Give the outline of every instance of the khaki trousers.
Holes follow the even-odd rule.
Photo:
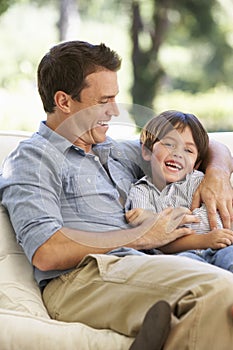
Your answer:
[[[139,329],[146,312],[155,302],[161,299],[167,300],[172,307],[173,312],[172,329],[166,342],[165,349],[182,350],[188,349],[203,350],[228,350],[233,349],[233,323],[230,313],[230,308],[233,304],[233,275],[225,270],[215,267],[206,263],[198,262],[188,258],[164,255],[150,256],[133,256],[119,257],[108,255],[88,255],[76,269],[51,281],[46,287],[43,293],[44,302],[52,318],[64,321],[81,322],[97,329],[108,328],[129,336],[135,336]]]

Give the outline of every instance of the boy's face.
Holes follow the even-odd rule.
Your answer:
[[[178,181],[182,179],[189,173],[194,169],[195,164],[198,155],[198,151],[193,139],[191,131],[189,127],[186,127],[182,132],[175,129],[167,134],[164,138],[154,144],[152,152],[150,156],[150,160],[151,164],[153,181],[155,185],[158,178],[158,173],[162,179],[163,178],[164,185],[170,183]]]

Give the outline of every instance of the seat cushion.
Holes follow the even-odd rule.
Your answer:
[[[69,323],[51,320],[42,301],[40,291],[33,277],[33,270],[22,250],[16,241],[14,232],[9,220],[8,215],[4,207],[0,204],[0,330],[0,348],[6,350],[48,350],[53,349],[60,350],[69,349],[88,350],[117,349],[121,350],[128,349],[133,339],[106,329],[102,330],[97,330],[80,323]]]
[[[0,308],[4,308],[10,310],[16,310],[25,312],[32,315],[49,318],[49,316],[41,298],[41,294],[38,286],[33,277],[33,269],[26,257],[21,247],[17,244],[14,232],[8,217],[6,209],[0,204],[0,284]]]

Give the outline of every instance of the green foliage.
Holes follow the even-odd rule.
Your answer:
[[[198,79],[191,75],[188,79],[188,81],[181,76],[171,80],[171,83],[174,89],[180,88],[184,90],[196,92],[211,88],[215,86],[220,82],[233,87],[233,83],[231,78],[232,66],[232,61],[231,57],[233,52],[232,43],[229,43],[228,36],[230,28],[225,25],[231,21],[227,16],[226,10],[221,6],[219,2],[214,0],[208,1],[194,1],[189,0],[176,2],[177,11],[179,11],[180,17],[179,21],[171,26],[168,36],[168,40],[177,38],[175,43],[187,48],[192,54],[193,59],[190,61],[190,65],[197,74]],[[201,74],[198,73],[202,70]]]
[[[96,42],[104,42],[120,53],[123,59],[122,69],[119,73],[120,89],[119,102],[136,104],[155,109],[159,112],[164,109],[176,108],[189,110],[205,120],[208,131],[232,129],[230,114],[232,109],[233,91],[233,82],[232,78],[233,64],[232,55],[233,49],[232,2],[216,0],[181,0],[177,1],[167,0],[98,0],[77,0],[80,24],[73,38]],[[41,116],[42,111],[36,89],[36,69],[38,61],[47,50],[58,41],[59,0],[0,0],[0,22],[1,28],[0,35],[1,49],[0,64],[2,68],[0,72],[0,95],[1,111],[0,128],[19,128],[31,130],[36,126],[30,121],[32,110],[37,110],[38,120]],[[131,50],[134,46],[128,31],[132,30],[133,9],[132,5],[138,3],[140,15],[137,27],[138,52],[134,57]],[[143,125],[150,116],[146,113],[138,113],[135,121],[138,126]],[[12,97],[14,102],[8,101],[7,95]]]
[[[189,112],[195,114],[202,122],[208,132],[225,131],[233,131],[233,120],[232,116],[233,104],[233,90],[224,86],[221,86],[211,89],[204,93],[197,93],[195,94],[178,90],[174,90],[168,93],[165,93],[157,96],[156,105],[156,114],[169,109],[180,110],[184,112]]]
[[[55,14],[51,11],[49,7],[38,9],[38,6],[29,5],[26,1],[22,1],[14,5],[5,13],[0,17],[1,27],[0,36],[1,52],[5,54],[0,55],[0,65],[2,68],[0,71],[0,87],[12,90],[17,89],[26,82],[30,84],[35,81],[36,75],[36,67],[39,59],[48,49],[48,41],[54,42],[56,38],[56,32],[55,27],[56,19]],[[39,21],[43,17],[43,30],[38,30]]]
[[[7,11],[8,8],[16,2],[16,0],[0,0],[0,15],[6,11]]]
[[[170,91],[174,89],[179,89],[195,93],[213,88],[220,83],[233,87],[232,74],[233,63],[232,58],[233,48],[232,39],[230,43],[228,32],[231,27],[227,28],[226,23],[231,23],[231,17],[227,18],[228,12],[217,0],[193,0],[167,1],[157,0],[153,2],[154,7],[150,8],[150,17],[145,11],[144,2],[135,2],[138,7],[137,19],[138,27],[134,31],[138,37],[138,41],[134,39],[133,51],[134,74],[134,84],[132,88],[133,99],[134,103],[138,103],[143,105],[152,106],[153,97],[159,94],[159,89]],[[174,52],[178,49],[186,56],[186,63],[182,57],[174,63]],[[151,41],[145,40],[146,34],[151,37]],[[169,57],[164,56],[165,50]],[[143,40],[139,40],[143,33]],[[181,62],[186,64],[181,66]],[[135,55],[135,46],[137,51]]]

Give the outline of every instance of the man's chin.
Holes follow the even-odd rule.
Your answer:
[[[97,144],[102,143],[106,141],[106,134],[105,136],[96,138],[94,143]]]
[[[105,141],[107,136],[106,133],[107,132],[100,132],[102,133],[98,132],[100,133],[95,133],[93,136],[94,142],[95,144],[104,142]]]

